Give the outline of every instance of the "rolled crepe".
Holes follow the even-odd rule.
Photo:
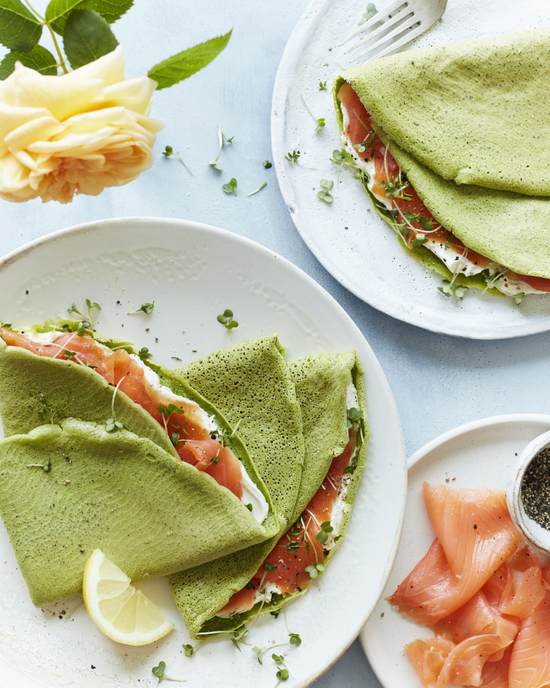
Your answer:
[[[375,129],[432,215],[468,247],[521,275],[550,278],[550,225],[544,220],[550,210],[550,121],[547,114],[550,103],[550,27],[402,53],[375,61],[343,73],[335,85],[335,97],[344,81],[351,85],[372,117]],[[447,277],[451,274],[440,259],[420,246],[410,251],[417,259]],[[343,130],[343,115],[340,102],[335,98],[338,121]],[[480,282],[479,276],[461,277],[459,281],[466,284]],[[382,210],[381,214],[391,223],[391,218]]]
[[[213,634],[234,630],[260,613],[275,611],[301,593],[285,596],[277,595],[268,603],[257,603],[248,611],[224,618],[215,616],[227,603],[233,594],[243,589],[256,573],[284,533],[302,513],[325,478],[334,458],[342,454],[349,440],[347,392],[352,382],[355,387],[361,409],[365,410],[364,384],[362,367],[354,351],[340,354],[326,354],[290,361],[288,367],[302,413],[305,444],[305,458],[298,491],[290,520],[279,536],[266,543],[205,567],[190,569],[169,579],[177,604],[192,637],[204,639]],[[365,416],[361,421],[361,429],[352,471],[349,475],[346,495],[342,505],[342,517],[338,535],[344,535],[366,459],[367,426]],[[267,414],[259,423],[268,432],[278,421]],[[202,371],[216,377],[217,371],[216,360]],[[269,483],[269,473],[274,470],[272,466],[265,466],[261,476]],[[325,559],[325,565],[342,539],[338,538]],[[189,374],[197,385],[196,372],[191,367]],[[245,569],[237,570],[237,563],[245,563]],[[186,375],[188,367],[184,367],[177,372]],[[256,380],[252,386],[258,386],[262,381]],[[246,397],[246,387],[240,391]],[[226,568],[227,560],[233,565]]]
[[[265,539],[266,533],[238,498],[207,475],[162,449],[149,439],[124,430],[108,434],[103,425],[70,419],[57,424],[43,425],[24,435],[14,435],[0,442],[0,512],[34,604],[41,607],[81,592],[85,563],[94,549],[99,548],[134,580],[169,574]]]
[[[182,464],[166,431],[157,421],[121,391],[117,391],[91,368],[66,360],[42,357],[21,348],[0,342],[0,411],[7,439],[0,443],[0,466],[10,466],[14,456],[23,457],[43,445],[49,435],[60,424],[65,431],[67,418],[76,418],[95,436],[104,432],[107,419],[116,416],[137,446],[144,447],[145,440],[156,447],[163,463],[169,459],[177,464]],[[110,549],[114,561],[133,578],[145,573],[150,576],[170,573],[221,557],[221,552],[229,553],[269,539],[279,532],[277,516],[271,506],[271,499],[246,449],[234,428],[215,407],[183,381],[174,379],[167,370],[156,366],[162,382],[175,393],[196,403],[208,416],[213,417],[225,443],[240,461],[248,476],[262,494],[268,506],[268,514],[259,525],[245,504],[207,474],[186,463],[183,476],[193,474],[193,480],[186,489],[187,513],[189,518],[195,501],[204,499],[204,490],[233,505],[231,536],[226,542],[227,526],[217,522],[228,513],[224,506],[218,514],[213,499],[207,500],[210,516],[206,518],[203,506],[176,538],[166,538],[162,530],[155,535],[166,544],[166,556],[155,562],[156,550],[151,553],[146,545],[135,562],[123,553],[118,558],[109,541],[103,543],[102,532],[108,523],[115,524],[119,516],[111,510],[86,541],[92,549],[99,547],[109,556],[106,547]],[[41,560],[44,529],[54,538],[58,526],[50,517],[40,526],[40,537],[28,538],[28,531],[19,531],[16,524],[25,522],[25,517],[13,522],[12,515],[27,514],[28,497],[24,481],[17,483],[13,495],[4,485],[0,495],[0,510],[18,557],[28,562],[22,566],[34,602],[44,604],[73,594],[80,589],[85,558],[80,570],[73,561],[66,575],[60,564],[67,541],[59,545],[60,561],[54,559],[51,579],[56,576],[61,582],[49,593],[45,590],[36,591],[37,581],[44,572]],[[141,528],[143,517],[141,497],[130,489],[119,490],[122,483],[117,479],[98,488],[97,500],[106,503],[114,500],[115,505],[124,496],[126,513],[134,516],[126,522],[139,532],[128,541],[135,544],[143,534],[144,544],[151,534],[147,527]],[[84,434],[71,425],[61,438],[72,437],[75,452],[83,452],[89,464],[93,454],[88,450]],[[206,537],[202,543],[195,540],[200,529],[217,531],[219,535]],[[147,451],[137,451],[134,470],[141,471],[139,460],[148,457]],[[105,441],[102,445],[113,452],[112,459],[118,459],[116,444]],[[68,499],[83,500],[74,490],[62,494]],[[27,460],[23,465],[48,463],[44,454],[44,461]],[[49,495],[37,493],[39,501],[51,502]],[[179,494],[184,485],[181,480],[173,490]],[[204,485],[198,492],[193,492],[195,484]],[[25,539],[30,543],[28,549],[23,548]],[[123,435],[117,430],[112,436]],[[250,518],[257,524],[252,528]]]

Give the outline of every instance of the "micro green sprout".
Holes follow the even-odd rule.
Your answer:
[[[364,14],[362,18],[359,22],[359,24],[363,24],[364,23],[373,17],[378,13],[378,11],[374,3],[368,3],[366,7],[366,11]]]
[[[52,467],[52,461],[48,461],[44,464],[28,464],[27,467],[34,467],[41,468],[45,473],[49,473],[50,472]]]
[[[111,418],[107,420],[105,425],[105,429],[107,433],[112,433],[119,429],[123,429],[123,423],[120,421],[115,420],[114,418]]]
[[[227,194],[232,194],[236,196],[237,195],[236,191],[238,184],[236,178],[231,178],[230,181],[222,185],[222,190]]]
[[[515,302],[517,305],[521,304],[525,295],[523,292],[517,294],[513,297]]]
[[[296,646],[300,646],[302,642],[302,640],[299,634],[290,632],[292,633],[289,633],[289,640],[290,644]]]
[[[232,329],[238,327],[238,322],[233,319],[233,311],[229,309],[225,309],[223,313],[217,316],[217,321],[226,327],[226,329]]]
[[[328,80],[323,81],[319,81],[319,91],[328,91],[327,82]]]
[[[318,564],[308,566],[304,569],[309,575],[311,579],[315,579],[326,570],[323,564],[318,563]]]
[[[187,164],[180,153],[174,151],[172,146],[167,145],[164,149],[163,154],[166,158],[175,157],[180,161],[191,176],[194,176],[192,171]]]
[[[143,347],[139,350],[138,354],[139,358],[144,362],[151,358],[153,356],[152,355],[147,347]]]
[[[219,124],[218,125],[218,138],[219,146],[218,153],[215,159],[209,162],[209,165],[218,171],[222,171],[222,167],[219,163],[219,159],[222,151],[226,144],[232,144],[234,136],[227,138],[224,134]]]
[[[238,650],[242,652],[240,645],[241,643],[247,645],[250,643],[245,642],[244,639],[248,634],[248,630],[244,627],[240,630],[238,629],[231,632],[230,638],[232,642]]]
[[[152,667],[152,674],[157,678],[159,683],[160,683],[164,680],[175,682],[185,682],[185,679],[178,679],[172,678],[166,675],[166,664],[164,661],[160,661],[158,666]]]
[[[292,150],[294,151],[290,151],[286,154],[285,159],[290,162],[297,163],[300,157],[301,153],[296,149]]]
[[[318,198],[328,204],[332,204],[333,200],[333,197],[330,193],[335,183],[331,180],[321,179],[320,182],[321,190],[319,190],[317,194]]]
[[[258,188],[251,192],[246,195],[249,197],[255,195],[267,186],[267,182],[264,181]]]
[[[86,298],[85,301],[87,309],[87,315],[78,309],[76,304],[74,301],[67,310],[68,313],[78,315],[81,319],[80,327],[77,333],[80,335],[83,334],[82,330],[89,329],[95,324],[95,320],[92,314],[92,311],[101,311],[102,309],[99,303],[98,303]]]
[[[189,644],[182,644],[182,647],[184,651],[185,656],[189,658],[189,657],[193,656],[194,653],[197,648]]]
[[[129,315],[135,315],[143,312],[144,314],[149,315],[153,312],[155,305],[155,301],[151,302],[142,303],[141,306],[135,310],[127,313]]]
[[[269,169],[272,168],[272,163],[267,159],[265,159],[262,164],[265,169]]]
[[[461,285],[454,285],[452,281],[444,279],[442,282],[442,286],[437,288],[441,293],[448,297],[452,296],[457,298],[462,299],[469,288],[465,286]]]
[[[326,521],[320,524],[321,530],[317,533],[316,538],[322,545],[326,543],[328,539],[328,535],[334,530],[332,526],[330,521]]]
[[[326,121],[324,117],[316,117],[316,116],[309,107],[303,95],[301,95],[301,99],[307,111],[315,122],[316,126],[315,131],[318,131],[326,126]]]

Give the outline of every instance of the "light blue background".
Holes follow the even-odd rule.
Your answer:
[[[239,0],[230,3],[217,0],[137,0],[133,10],[112,27],[126,51],[128,77],[144,75],[152,65],[179,50],[233,28],[234,34],[227,49],[211,66],[189,80],[156,95],[153,115],[167,125],[157,138],[155,166],[127,187],[108,190],[97,198],[80,196],[69,206],[35,201],[20,206],[0,201],[0,253],[7,253],[28,241],[64,227],[96,219],[129,216],[163,216],[190,219],[216,225],[258,241],[285,256],[318,281],[344,307],[363,332],[382,365],[396,399],[409,455],[435,436],[462,423],[490,415],[521,412],[549,413],[550,334],[499,342],[478,342],[437,335],[399,322],[369,307],[343,289],[318,263],[296,232],[278,189],[274,170],[264,170],[262,160],[271,159],[270,134],[271,96],[278,63],[295,24],[308,3],[304,0],[277,3],[264,0]],[[357,640],[341,660],[315,684],[317,688],[379,687]],[[228,136],[235,135],[235,142],[221,153],[222,173],[217,173],[206,164],[217,155],[217,122]],[[182,153],[195,175],[191,177],[177,160],[167,160],[160,154],[167,143]],[[238,179],[238,197],[224,195],[220,186],[232,176]],[[245,196],[265,180],[269,186],[249,199]],[[36,2],[37,9],[44,9],[46,2]]]

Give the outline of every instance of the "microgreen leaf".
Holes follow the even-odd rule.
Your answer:
[[[425,234],[419,233],[417,232],[414,239],[413,240],[412,244],[412,248],[418,248],[425,244],[428,240]]]
[[[64,350],[63,354],[66,359],[71,359],[75,357],[76,356],[76,352],[68,350]]]
[[[249,197],[256,194],[261,191],[261,190],[267,186],[267,182],[264,181],[257,189],[246,195]]]
[[[327,80],[323,81],[319,81],[319,91],[326,91],[328,90],[327,85]]]
[[[236,191],[237,187],[238,184],[236,179],[235,178],[231,178],[229,182],[225,184],[221,185],[223,190],[226,194],[232,194],[237,195]]]
[[[437,289],[446,296],[449,297],[453,296],[457,298],[462,299],[469,288],[465,286],[459,285],[454,285],[451,281],[447,280],[442,280],[442,286]]]
[[[28,52],[37,45],[42,33],[42,26],[39,21],[20,0],[0,0],[0,43],[10,50],[14,50],[22,52]]]
[[[265,159],[262,164],[265,169],[268,169],[272,168],[272,164],[269,160]]]
[[[363,16],[363,21],[359,23],[363,23],[378,13],[378,11],[374,3],[368,3],[366,9],[367,10]]]
[[[332,204],[333,200],[333,197],[330,192],[334,185],[334,181],[322,179],[320,181],[321,190],[317,194],[318,198],[328,204]]]
[[[137,309],[134,311],[128,313],[128,315],[133,315],[138,314],[142,312],[145,314],[149,315],[153,312],[155,304],[154,300],[153,302],[147,302],[143,304]]]
[[[212,456],[211,463],[213,465],[217,465],[219,461],[219,457],[218,456],[214,456],[213,458]]]
[[[28,464],[27,467],[34,467],[41,468],[45,473],[49,473],[50,472],[52,467],[52,461],[48,461],[44,464]]]
[[[217,316],[217,321],[222,324],[228,329],[232,329],[238,327],[238,322],[233,319],[233,311],[229,309],[225,309],[223,313]]]
[[[37,413],[41,420],[45,420],[46,416],[52,412],[52,410],[48,403],[46,402],[43,394],[39,394],[38,409]]]
[[[316,564],[314,565],[310,565],[305,568],[305,570],[309,575],[311,579],[316,579],[319,575],[319,574],[323,573],[325,569],[324,565],[320,564]]]
[[[286,154],[285,159],[290,162],[297,163],[299,158],[300,158],[301,153],[295,149],[292,151],[290,151]]]
[[[161,661],[158,666],[154,667],[152,670],[153,675],[158,678],[159,684],[164,678],[164,676],[166,668],[166,663],[163,661]]]
[[[240,642],[243,642],[243,639],[248,635],[248,631],[245,627],[240,630],[235,630],[232,632],[230,637],[233,644],[242,652],[240,645]]]
[[[344,149],[340,150],[333,150],[333,155],[330,159],[331,163],[338,166],[348,165],[354,167],[355,165],[355,161],[352,155],[348,151]]]
[[[230,39],[232,31],[226,34],[209,40],[185,50],[157,64],[149,71],[148,76],[157,82],[159,90],[171,86],[188,78],[208,65],[224,50]]]
[[[263,666],[263,661],[262,654],[263,656],[263,651],[260,647],[256,646],[255,645],[252,649],[252,650],[257,656],[258,663]]]
[[[265,562],[263,566],[264,570],[267,572],[272,572],[278,570],[278,567],[268,562]]]
[[[173,147],[169,145],[166,145],[164,150],[162,154],[167,158],[174,157],[178,159],[184,166],[191,176],[194,176],[192,171],[187,164],[179,152],[174,152]]]
[[[321,117],[317,118],[317,125],[316,130],[318,130],[325,127],[326,126],[326,122],[325,118]]]
[[[286,545],[286,548],[288,552],[292,554],[293,553],[300,547],[300,543],[298,541],[294,540],[289,540]]]
[[[187,657],[191,657],[194,653],[194,648],[192,645],[188,644],[183,644],[182,647],[184,651],[185,656]]]
[[[514,300],[517,305],[519,305],[522,301],[525,295],[524,293],[519,293],[514,296]]]
[[[348,420],[352,422],[353,423],[359,422],[363,417],[363,412],[358,409],[354,407],[353,407],[349,409],[348,408],[347,416]]]
[[[251,512],[253,511],[253,505],[250,503],[248,503],[245,505],[247,509]]]
[[[302,640],[299,634],[295,633],[289,633],[289,641],[291,645],[300,646],[302,642]]]
[[[48,75],[53,76],[57,75],[57,59],[45,48],[39,45],[37,45],[28,52],[21,52],[13,51],[7,54],[0,63],[0,81],[5,79],[15,70],[15,62],[18,61],[28,68],[33,69],[43,75]]]
[[[274,653],[272,655],[272,659],[278,664],[284,663],[284,658],[282,655],[278,655]]]
[[[152,357],[152,355],[147,347],[143,347],[139,350],[138,355],[140,359],[141,360],[145,362],[146,361]]]
[[[288,680],[289,676],[289,671],[285,668],[280,668],[276,673],[276,678],[280,680],[280,681],[284,681]]]
[[[428,232],[433,230],[433,225],[432,221],[425,217],[421,216],[419,216],[417,221],[422,227],[426,232]]]
[[[83,10],[74,10],[69,16],[64,31],[63,42],[66,55],[73,69],[86,65],[111,52],[117,47],[118,43],[106,20],[93,10],[85,9]]]

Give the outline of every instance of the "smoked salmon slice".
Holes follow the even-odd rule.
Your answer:
[[[494,573],[516,551],[519,541],[519,535],[509,516],[504,493],[492,490],[480,489],[472,490],[424,484],[424,495],[434,530],[438,536],[425,556],[388,599],[390,603],[420,623],[431,626],[454,612],[467,602],[487,583]]]
[[[544,599],[532,614],[522,620],[519,633],[513,646],[511,654],[509,672],[509,688],[543,688],[550,685],[550,591],[547,591]]]
[[[445,660],[454,648],[455,644],[448,639],[441,637],[419,639],[405,645],[405,650],[409,658],[416,670],[423,688],[437,688],[438,682],[438,678],[442,670]]]

